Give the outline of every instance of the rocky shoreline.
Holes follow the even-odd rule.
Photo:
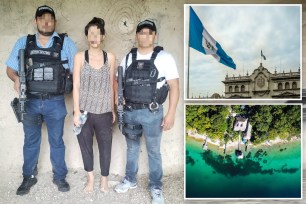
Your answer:
[[[202,143],[204,147],[204,143],[206,139],[207,141],[207,145],[209,150],[210,149],[220,152],[224,152],[225,146],[225,144],[220,144],[222,143],[218,140],[214,141],[209,138],[207,138],[207,135],[203,135],[196,133],[187,132],[187,136],[199,142],[203,142]],[[254,145],[251,143],[248,144],[248,149],[265,147],[278,145],[281,144],[289,143],[289,142],[301,140],[301,138],[294,136],[296,137],[292,137],[290,141],[286,140],[283,140],[279,138],[277,138],[274,140],[269,140],[257,145]],[[230,153],[234,152],[238,145],[238,141],[229,141],[226,145],[226,154],[230,154]],[[241,142],[240,145],[242,146],[239,146],[243,149],[245,148],[245,144]]]

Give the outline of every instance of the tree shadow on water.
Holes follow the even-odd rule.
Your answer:
[[[193,166],[195,164],[195,160],[190,156],[189,157],[189,152],[190,151],[186,150],[186,164],[189,164]]]
[[[267,152],[260,149],[255,153],[253,157],[250,151],[247,156],[243,159],[237,159],[236,157],[232,158],[232,156],[228,155],[224,156],[218,155],[209,150],[208,151],[204,151],[201,155],[206,164],[212,167],[214,171],[227,177],[242,176],[246,176],[252,174],[260,174],[267,175],[267,174],[271,175],[275,173],[283,173],[292,174],[297,172],[299,168],[286,168],[287,164],[283,165],[280,169],[272,169],[274,168],[267,169],[263,169],[263,166],[269,158],[262,158],[268,156]],[[263,160],[263,165],[259,161]],[[187,156],[186,159],[187,162]]]

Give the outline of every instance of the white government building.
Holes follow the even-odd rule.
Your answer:
[[[260,63],[259,67],[255,69],[251,75],[246,74],[246,76],[237,76],[229,77],[227,74],[223,82],[225,86],[225,94],[224,98],[232,99],[241,98],[247,99],[251,98],[256,99],[270,99],[268,98],[277,99],[283,99],[287,98],[289,99],[296,98],[300,98],[300,68],[295,72],[292,71],[288,72],[277,73],[276,69],[273,74]]]

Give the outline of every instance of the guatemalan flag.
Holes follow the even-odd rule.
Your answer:
[[[225,65],[234,69],[236,69],[236,65],[232,59],[232,58],[228,56],[222,48],[220,44],[209,34],[196,14],[192,8],[191,6],[190,8],[190,19],[189,40],[189,46],[202,53],[205,54],[211,55],[217,60],[221,63]]]

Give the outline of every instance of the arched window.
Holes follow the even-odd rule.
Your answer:
[[[285,89],[290,89],[290,87],[289,82],[286,82],[285,85]]]
[[[239,92],[239,87],[237,86],[235,86],[235,92]]]
[[[278,83],[278,89],[281,90],[283,89],[282,83]]]
[[[241,87],[241,92],[244,92],[245,90],[245,86],[243,84]]]
[[[231,94],[232,90],[232,86],[229,86],[229,91]]]
[[[297,89],[297,84],[298,83],[294,82],[292,84],[292,89]]]

